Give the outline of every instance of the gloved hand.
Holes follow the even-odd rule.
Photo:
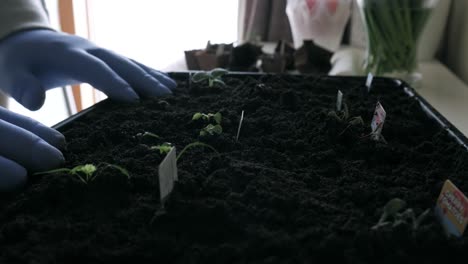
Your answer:
[[[100,90],[112,99],[127,102],[137,101],[140,96],[157,96],[167,94],[176,86],[175,82],[164,74],[139,63],[97,46],[86,39],[76,36],[44,29],[37,29],[15,33],[0,41],[0,88],[30,110],[37,110],[43,105],[45,98],[45,91],[51,88],[80,83],[88,83]]]
[[[4,108],[0,107],[0,192],[12,190],[24,184],[27,179],[27,171],[33,172],[42,171],[53,169],[59,166],[64,162],[64,158],[62,154],[58,149],[64,146],[65,142],[64,136],[55,130],[47,127],[32,119],[9,111]]]

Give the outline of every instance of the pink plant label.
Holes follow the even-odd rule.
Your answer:
[[[382,129],[386,118],[386,112],[380,102],[377,102],[373,117],[371,124],[372,134],[372,138],[375,140],[380,140],[381,136]]]
[[[309,12],[314,13],[315,11],[318,7],[320,1],[325,1],[326,5],[327,8],[330,14],[334,14],[337,11],[338,7],[338,0],[305,0],[308,8],[309,10]]]
[[[462,236],[466,227],[468,223],[468,199],[450,180],[446,180],[443,186],[442,190],[440,194],[435,208],[435,212],[439,220],[443,226],[447,233],[454,235],[458,237]]]

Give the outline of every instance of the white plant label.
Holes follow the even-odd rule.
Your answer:
[[[370,92],[370,91],[372,87],[373,78],[374,78],[372,74],[373,73],[369,73],[367,77],[366,82],[367,91]]]
[[[386,115],[386,113],[380,102],[377,102],[373,117],[371,124],[372,134],[372,138],[375,140],[379,140],[381,137],[381,132],[385,121]]]
[[[343,94],[340,90],[338,90],[337,97],[336,105],[336,109],[337,111],[341,111],[342,110],[342,106]]]
[[[241,118],[240,119],[238,128],[237,132],[236,141],[238,141],[240,134],[241,128],[244,118],[244,109],[241,114]]]
[[[160,194],[161,201],[163,202],[172,191],[174,186],[174,182],[178,180],[177,168],[176,155],[176,149],[177,148],[173,147],[166,156],[159,166],[158,174],[159,178]]]

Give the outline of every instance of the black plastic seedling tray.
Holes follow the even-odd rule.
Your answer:
[[[123,104],[105,100],[55,125],[67,138],[64,167],[71,168],[83,164],[113,164],[126,168],[132,177],[126,177],[113,168],[101,167],[92,183],[85,184],[66,174],[31,176],[31,182],[16,198],[0,201],[0,263],[28,263],[34,260],[39,263],[443,263],[468,258],[468,233],[456,238],[446,235],[433,210],[445,181],[449,179],[464,193],[468,192],[466,177],[468,166],[467,138],[414,90],[402,81],[386,78],[374,78],[371,90],[367,91],[365,77],[348,77],[231,73],[224,77],[225,87],[209,88],[207,84],[190,82],[192,72],[170,73],[179,84],[174,94],[166,97],[143,99],[137,104]],[[162,175],[159,165],[167,156],[153,148],[167,142],[173,143],[179,155],[184,147],[195,142],[204,142],[218,151],[207,148],[191,148],[177,160],[177,182],[169,196],[164,196],[157,178]],[[431,212],[416,229],[409,223],[378,229],[371,228],[379,221],[386,203],[393,198],[401,198],[418,216],[428,208]],[[382,132],[386,142],[372,140],[370,132],[370,124],[378,101],[388,113]],[[191,119],[195,113],[217,113],[222,113],[222,133],[204,136],[199,133],[211,121]],[[342,91],[350,117],[343,121],[342,111],[334,114],[338,90]],[[237,132],[242,111],[244,117],[238,141]],[[155,133],[158,137],[144,137],[145,132]],[[363,121],[349,127],[350,120],[359,120]]]

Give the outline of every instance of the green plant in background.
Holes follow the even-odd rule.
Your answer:
[[[79,180],[85,184],[92,182],[96,178],[95,172],[99,169],[105,167],[111,167],[116,169],[124,175],[130,178],[129,172],[124,168],[117,165],[110,164],[106,163],[102,163],[97,166],[91,164],[79,165],[71,169],[66,168],[62,168],[41,172],[34,174],[37,175],[45,175],[50,174],[65,173],[74,176]]]
[[[214,119],[215,123],[216,124],[209,124],[200,130],[200,136],[213,135],[217,134],[221,134],[223,130],[221,125],[222,117],[221,113],[218,112],[214,114],[212,113],[205,114],[203,113],[195,113],[192,118],[192,120],[197,120],[201,119],[209,122]]]
[[[411,73],[417,68],[417,47],[420,36],[435,4],[437,0],[358,0],[362,15],[365,22],[368,38],[368,46],[366,66],[366,71],[375,73],[373,75],[380,75],[384,73],[401,72]]]
[[[194,83],[199,83],[204,81],[208,81],[208,87],[212,87],[216,84],[221,86],[225,86],[224,80],[223,82],[221,77],[225,75],[229,72],[226,70],[221,68],[217,68],[207,72],[198,72],[193,75],[191,79]]]
[[[153,146],[149,149],[154,150],[159,150],[160,154],[166,154],[170,152],[172,148],[173,147],[171,143],[166,142],[160,145],[154,146]]]
[[[394,227],[403,224],[410,224],[413,230],[417,230],[423,221],[426,219],[430,212],[430,208],[426,210],[417,217],[416,216],[413,209],[409,208],[404,211],[400,213],[406,206],[406,202],[403,200],[398,198],[394,198],[385,205],[384,210],[377,224],[372,227],[373,230],[377,230],[381,228],[389,226]]]

